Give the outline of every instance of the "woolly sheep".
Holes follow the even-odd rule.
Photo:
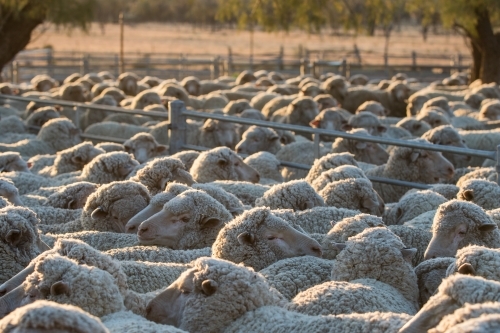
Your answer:
[[[281,149],[280,137],[273,129],[255,126],[251,126],[243,133],[241,141],[236,145],[235,150],[238,154],[245,154],[250,155],[262,151],[266,151],[274,154]]]
[[[81,143],[80,132],[69,119],[52,119],[43,125],[36,139],[20,141],[14,144],[0,144],[0,152],[18,152],[25,157],[29,157],[40,154],[54,154],[57,152]]]
[[[259,207],[245,212],[222,228],[217,237],[212,247],[212,256],[215,258],[227,259],[237,263],[242,263],[255,269],[259,270],[268,266],[278,260],[297,256],[306,255],[321,256],[321,248],[318,242],[312,239],[308,236],[296,230],[287,222],[272,214],[269,209]]]
[[[500,299],[500,283],[495,281],[487,280],[480,277],[473,277],[462,275],[455,275],[444,279],[437,291],[412,319],[401,328],[400,333],[424,332],[438,325],[444,316],[452,313],[456,310],[463,307],[466,303],[473,304],[484,303],[490,301],[498,302]]]
[[[416,182],[431,184],[439,182],[440,178],[450,178],[454,172],[454,168],[452,164],[441,155],[441,153],[414,148],[396,147],[390,151],[390,154],[387,163],[365,172],[368,177],[373,176],[383,177]],[[399,200],[409,188],[403,187],[394,186],[394,185],[374,183],[373,187],[386,203],[395,202]],[[426,143],[427,141],[419,138],[416,142]]]
[[[486,210],[490,210],[500,208],[500,187],[495,183],[490,181],[484,180],[475,179],[471,179],[461,183],[459,191],[457,195],[457,199],[471,202],[481,207]]]
[[[470,244],[475,245],[481,245],[494,248],[500,247],[500,233],[497,225],[485,212],[482,208],[472,203],[458,200],[452,200],[439,206],[432,225],[432,238],[425,253],[425,259],[447,256],[454,256],[458,249]]]
[[[232,220],[233,216],[227,211],[223,205],[204,192],[195,190],[189,190],[180,194],[165,204],[162,210],[141,223],[137,232],[139,243],[145,245],[160,245],[169,247],[175,249],[190,249],[201,248],[212,245],[220,229],[228,222]],[[182,223],[181,227],[176,223]]]
[[[218,180],[231,180],[248,181],[256,183],[261,179],[258,172],[244,163],[243,160],[227,147],[219,147],[203,152],[199,156],[194,162],[190,170],[190,173],[195,181],[202,183],[212,182]]]
[[[303,210],[310,209],[316,206],[325,206],[325,202],[323,200],[306,181],[300,180],[295,180],[274,186],[263,194],[261,198],[256,199],[255,204],[256,207],[263,206],[272,209],[283,209]]]
[[[35,332],[39,333],[60,331],[59,332],[94,333],[110,333],[102,323],[100,319],[82,310],[79,307],[67,304],[59,304],[50,301],[40,300],[30,304],[26,305],[15,310],[0,320],[0,331],[5,333],[24,332]]]
[[[428,131],[421,136],[423,138],[434,144],[464,148],[467,148],[462,138],[458,132],[451,126],[442,125],[434,128]],[[453,164],[455,168],[458,168],[467,166],[471,159],[471,157],[467,155],[462,155],[447,153],[446,152],[442,155],[447,159]]]
[[[446,277],[446,273],[449,266],[455,262],[455,258],[441,257],[439,258],[431,259],[423,261],[419,265],[415,267],[415,273],[417,276],[418,281],[419,297],[419,303],[420,307],[423,306],[436,291],[444,278]]]
[[[24,172],[30,172],[28,165],[22,158],[20,154],[16,152],[6,152],[4,153],[0,153],[0,173],[5,172],[19,171]]]
[[[374,190],[370,181],[362,178],[351,178],[327,184],[318,194],[324,199],[327,206],[331,206],[339,208],[344,208],[356,210],[366,213],[381,216],[384,210],[384,202]]]
[[[354,157],[357,161],[379,165],[386,163],[389,156],[389,154],[377,143],[359,141],[354,139],[338,138],[332,143],[332,148],[331,153],[337,153],[348,152],[354,155]],[[365,129],[353,129],[347,133],[365,136],[371,136]]]

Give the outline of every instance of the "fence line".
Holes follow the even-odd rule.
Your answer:
[[[337,131],[287,124],[216,114],[186,110],[184,102],[177,100],[170,102],[168,115],[162,112],[124,109],[125,108],[64,101],[20,97],[0,94],[0,99],[7,103],[11,100],[25,102],[34,101],[41,104],[66,106],[74,108],[77,120],[85,109],[94,110],[101,110],[129,114],[150,115],[169,119],[169,154],[174,154],[185,149],[203,150],[208,148],[190,145],[186,141],[187,127],[186,118],[212,119],[247,125],[253,125],[310,134],[313,134],[315,159],[319,158],[319,135],[325,135],[360,141],[422,149],[464,155],[486,158],[496,160],[497,181],[500,185],[500,144],[495,151],[488,151],[416,142],[372,136],[366,136]],[[372,181],[422,189],[429,188],[429,185],[379,177],[371,177]],[[117,142],[124,142],[125,140],[103,136],[90,135],[84,133],[81,138]],[[280,165],[306,170],[311,169],[309,165],[280,161]]]

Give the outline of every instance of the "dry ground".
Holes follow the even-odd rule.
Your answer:
[[[229,46],[236,53],[249,54],[249,33],[244,31],[238,31],[226,29],[219,31],[213,32],[208,29],[193,29],[190,25],[149,23],[125,26],[125,53],[132,53],[175,53],[217,55],[226,55]],[[293,31],[289,33],[273,33],[255,32],[255,53],[277,53],[280,46],[284,47],[285,55],[290,57],[298,54],[299,45],[305,48],[314,49],[337,49],[352,50],[355,43],[362,53],[368,52],[383,53],[384,41],[382,36],[370,37],[365,36],[351,37],[345,37],[334,36],[325,32],[319,35],[312,35],[299,31]],[[41,36],[38,31],[34,33],[35,39],[27,48],[31,49],[50,45],[57,51],[94,52],[119,52],[119,25],[107,24],[103,35],[98,25],[93,25],[89,34],[85,34],[80,31],[74,31],[70,34],[64,31],[58,31],[53,27],[48,26],[46,31]],[[399,32],[395,32],[391,38],[390,49],[390,54],[410,54],[413,50],[421,54],[452,55],[460,53],[468,56],[468,50],[461,36],[452,34],[442,35],[429,35],[428,42],[424,42],[417,28],[408,27]]]

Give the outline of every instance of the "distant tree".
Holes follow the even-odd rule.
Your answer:
[[[440,13],[444,26],[454,28],[465,37],[471,51],[473,62],[471,74],[471,80],[481,79],[485,83],[489,83],[493,82],[500,83],[500,33],[494,31],[494,27],[500,25],[500,0],[436,0],[437,4],[436,8]],[[421,6],[422,11],[428,10],[424,15],[430,15],[432,7]],[[422,2],[422,0],[410,0],[411,4]]]
[[[59,26],[67,28],[80,28],[86,31],[93,17],[93,11],[96,0],[0,0],[0,45],[2,46],[0,50],[0,69],[13,59],[18,52],[25,48],[30,41],[32,32],[39,25],[48,20]]]

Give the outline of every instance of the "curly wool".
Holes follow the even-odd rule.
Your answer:
[[[114,259],[122,261],[132,260],[133,261],[139,261],[165,263],[189,263],[198,258],[206,256],[211,256],[212,252],[211,248],[207,248],[188,250],[173,250],[168,248],[153,246],[135,246],[131,247],[110,250],[105,252]]]
[[[261,270],[260,272],[271,286],[279,291],[283,296],[289,300],[296,296],[296,294],[313,286],[330,280],[332,265],[332,261],[311,256],[305,256],[301,257],[297,257],[280,260]]]
[[[34,272],[28,276],[23,284],[23,289],[28,290],[35,288],[39,290],[45,289],[49,290],[54,283],[61,281],[67,283],[71,291],[69,294],[53,295],[49,294],[46,299],[58,303],[75,305],[95,316],[100,317],[118,311],[124,310],[124,300],[112,276],[108,273],[95,267],[91,267],[86,265],[79,265],[76,261],[57,255],[51,255],[35,264]]]
[[[221,188],[227,192],[234,195],[245,205],[254,206],[256,199],[261,198],[264,194],[267,191],[272,187],[264,185],[258,184],[254,184],[249,182],[237,181],[232,181],[215,181],[208,184],[213,185]]]
[[[382,200],[372,186],[372,184],[368,179],[362,178],[351,178],[327,184],[319,193],[324,200],[327,206],[331,206],[339,208],[343,208],[355,210],[375,215],[382,215],[384,204]]]
[[[265,192],[263,196],[255,200],[255,206],[259,207],[263,206],[272,209],[283,209],[304,210],[319,206],[325,206],[325,202],[323,200],[305,180],[296,180],[273,186],[272,188]]]
[[[418,285],[420,294],[419,299],[419,305],[422,307],[435,292],[438,288],[442,281],[446,276],[446,272],[449,266],[455,262],[455,258],[445,257],[440,257],[438,258],[430,259],[422,262],[417,266],[415,268],[415,273],[417,276]]]
[[[491,332],[498,331],[499,327],[498,326],[486,328],[480,325],[489,325],[488,321],[490,317],[489,315],[495,315],[495,317],[491,317],[496,322],[497,326],[500,322],[500,302],[487,302],[479,304],[467,304],[462,308],[458,309],[451,314],[444,316],[437,326],[429,331],[429,333],[435,333],[456,332],[454,333],[465,332],[473,333],[471,332]],[[467,325],[472,324],[472,320],[475,321],[479,329],[473,331],[463,330]],[[454,329],[458,329],[460,326],[460,329],[455,332]]]
[[[54,302],[41,300],[40,300],[17,309],[5,317],[0,322],[0,332],[9,333],[19,330],[34,330],[38,329],[47,330],[61,330],[70,331],[76,333],[110,333],[102,323],[100,319],[82,310],[79,307],[67,304],[59,304]]]
[[[50,206],[55,208],[74,209],[83,208],[85,204],[88,197],[98,189],[99,185],[93,183],[87,182],[77,182],[72,184],[58,187],[56,192],[48,196],[46,201],[43,205]]]
[[[498,199],[500,196],[500,186],[494,182],[486,180],[471,179],[461,183],[459,191],[457,195],[457,199],[472,202],[486,210],[490,210],[500,208],[500,202]]]
[[[280,167],[280,162],[275,155],[271,153],[266,151],[262,151],[251,155],[244,159],[245,163],[256,170],[260,174],[261,178],[261,182],[267,180],[271,180],[275,181],[279,183],[283,182],[283,178],[281,174]]]
[[[183,163],[178,159],[170,157],[161,157],[153,160],[147,163],[142,169],[137,172],[136,176],[132,177],[130,180],[140,183],[146,186],[152,195],[162,192],[165,188],[165,184],[179,179],[179,174],[184,175],[183,180],[191,185],[193,182],[192,178],[187,171]]]
[[[332,281],[351,281],[357,279],[371,278],[387,284],[398,290],[408,301],[415,309],[418,309],[418,288],[416,276],[410,263],[406,261],[401,252],[405,247],[402,241],[388,229],[377,227],[365,230],[361,233],[350,238],[346,243],[347,247],[338,254],[334,263],[332,271]],[[365,255],[370,252],[369,256]]]
[[[84,142],[56,153],[54,163],[52,166],[42,169],[39,173],[40,175],[54,177],[61,174],[82,170],[85,165],[99,155],[106,152],[102,149],[94,147],[92,143],[88,142]]]
[[[310,184],[318,192],[324,189],[328,184],[339,181],[344,180],[351,178],[361,178],[368,179],[364,173],[361,169],[355,166],[349,165],[344,165],[326,171],[322,173]]]
[[[337,332],[361,333],[372,332],[397,333],[399,329],[412,317],[406,314],[399,314],[387,312],[373,312],[361,314],[345,314],[334,316],[311,316],[292,312],[277,306],[265,306],[247,313],[234,321],[223,331],[227,333],[246,332],[253,332],[260,333],[269,332],[271,327],[273,333],[295,333],[308,332],[312,333]]]
[[[29,208],[8,206],[0,210],[0,284],[8,280],[22,270],[38,255],[46,249],[40,247],[41,243],[37,229],[37,225],[39,221],[34,213]],[[19,231],[21,235],[21,242],[14,247],[5,241],[7,234],[12,231]]]
[[[210,258],[200,258],[193,262],[194,277],[193,282],[195,293],[185,308],[180,328],[190,332],[218,332],[245,313],[266,305],[283,305],[285,301],[281,295],[269,286],[263,276],[252,269],[235,264],[225,260]],[[207,280],[213,280],[217,285],[217,291],[209,297],[200,292],[202,288],[202,283]]]
[[[500,281],[500,250],[489,248],[482,246],[471,245],[463,248],[457,251],[456,258],[452,265],[449,266],[446,272],[446,277],[456,273],[460,273],[459,269],[464,264],[470,267],[467,273],[476,276],[482,277],[489,280]],[[471,267],[473,271],[469,271]]]
[[[315,160],[305,179],[307,182],[312,183],[324,172],[344,165],[350,165],[358,167],[357,161],[354,159],[354,155],[350,153],[345,152],[343,153],[334,153],[328,154],[320,158]]]

